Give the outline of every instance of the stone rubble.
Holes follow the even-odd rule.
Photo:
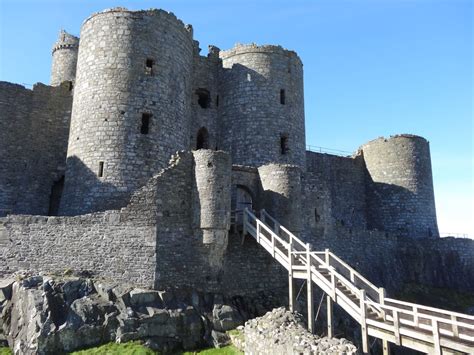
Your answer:
[[[245,337],[245,353],[251,355],[280,354],[357,354],[357,349],[348,339],[329,338],[311,334],[306,329],[303,323],[303,319],[300,314],[287,311],[283,308],[277,308],[261,317],[250,320],[245,323],[244,331]]]

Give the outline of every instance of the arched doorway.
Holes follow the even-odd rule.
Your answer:
[[[243,214],[245,207],[252,211],[253,203],[253,196],[250,190],[246,186],[240,185],[235,185],[232,191],[232,208],[235,218],[234,217],[235,224],[238,228],[242,228],[243,218]]]
[[[209,135],[207,130],[205,127],[201,127],[203,128],[200,128],[197,134],[196,148],[197,150],[202,149],[209,149]]]

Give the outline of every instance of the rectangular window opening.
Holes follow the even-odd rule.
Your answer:
[[[216,98],[216,107],[220,106],[219,105],[219,95],[217,95]]]
[[[280,103],[283,105],[285,105],[286,101],[285,103],[286,100],[285,95],[285,91],[286,90],[282,89],[280,91]]]
[[[104,169],[104,162],[102,161],[100,161],[99,164],[98,177],[103,177]]]
[[[281,135],[280,140],[280,146],[281,154],[283,155],[287,154],[289,150],[288,143],[288,136],[284,135]]]
[[[154,60],[150,58],[147,58],[145,64],[146,73],[150,75],[153,75]]]
[[[142,115],[140,133],[143,134],[148,134],[149,132],[150,121],[152,116],[151,114],[147,113],[143,113]]]

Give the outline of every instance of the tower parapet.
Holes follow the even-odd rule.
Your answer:
[[[262,46],[252,45],[237,45],[232,49],[219,52],[224,66],[220,83],[221,89],[221,100],[220,111],[222,116],[221,139],[221,146],[226,150],[230,151],[235,164],[258,166],[270,163],[292,164],[305,167],[305,135],[303,85],[303,73],[302,62],[295,52],[286,50],[279,46],[268,45]]]
[[[54,45],[52,51],[52,65],[50,82],[52,86],[57,86],[66,81],[75,82],[77,60],[78,56],[79,38],[70,34],[63,30],[61,30],[57,41]]]
[[[378,229],[396,233],[404,236],[417,237],[439,237],[437,225],[429,145],[428,141],[422,137],[414,135],[403,134],[391,137],[387,139],[382,137],[369,142],[360,148],[370,177],[368,184],[368,229]]]

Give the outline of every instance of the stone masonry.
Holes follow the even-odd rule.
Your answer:
[[[86,271],[104,279],[131,282],[140,286],[157,288],[190,287],[206,292],[218,292],[231,296],[283,290],[287,287],[287,274],[256,242],[239,234],[243,209],[265,209],[316,249],[331,248],[365,273],[368,278],[394,290],[405,282],[421,282],[437,287],[473,290],[472,267],[474,241],[438,238],[429,146],[424,138],[407,134],[377,139],[362,146],[354,155],[345,157],[305,151],[304,102],[302,62],[296,53],[274,45],[238,45],[224,52],[211,45],[207,56],[200,56],[199,42],[193,39],[192,27],[181,22],[174,14],[161,10],[129,11],[119,7],[91,15],[83,23],[79,39],[62,31],[54,47],[51,85],[37,84],[30,90],[16,84],[0,82],[0,277],[26,268],[38,272]],[[403,272],[393,274],[387,265]]]

